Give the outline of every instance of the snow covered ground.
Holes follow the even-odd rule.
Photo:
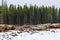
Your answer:
[[[13,30],[12,30],[8,32],[0,32],[0,40],[60,40],[60,29],[50,29],[50,31],[40,31],[28,32],[24,32]]]

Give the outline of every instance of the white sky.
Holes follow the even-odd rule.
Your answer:
[[[18,4],[22,6],[25,4],[27,4],[29,7],[30,4],[35,5],[35,4],[39,6],[43,6],[41,5],[48,6],[53,6],[53,5],[58,8],[60,7],[60,0],[7,0],[7,3],[8,5],[13,4],[17,6]],[[1,0],[0,1],[0,6],[1,4]]]

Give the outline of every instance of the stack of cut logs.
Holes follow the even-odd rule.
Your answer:
[[[46,23],[48,24],[44,24],[32,25],[25,25],[21,26],[11,25],[4,24],[0,24],[0,32],[2,32],[10,30],[15,30],[26,31],[39,30],[45,30],[51,28],[60,28],[60,23],[56,23],[50,24],[52,23]]]

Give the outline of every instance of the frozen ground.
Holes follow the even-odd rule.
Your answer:
[[[50,31],[42,31],[30,32],[26,32],[14,31],[16,30],[12,31],[14,30],[7,32],[1,32],[0,35],[0,40],[60,40],[60,29],[50,29]]]

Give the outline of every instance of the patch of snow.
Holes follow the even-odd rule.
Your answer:
[[[29,32],[24,32],[20,33],[20,31],[13,30],[8,32],[1,32],[0,35],[0,40],[60,40],[60,29],[54,29],[50,29],[50,31],[41,31],[31,32],[27,33]],[[17,37],[16,35],[14,36],[11,35],[15,35],[13,34],[17,34]],[[52,30],[56,31],[54,32],[52,32]],[[31,35],[31,33],[32,33],[32,34]]]

